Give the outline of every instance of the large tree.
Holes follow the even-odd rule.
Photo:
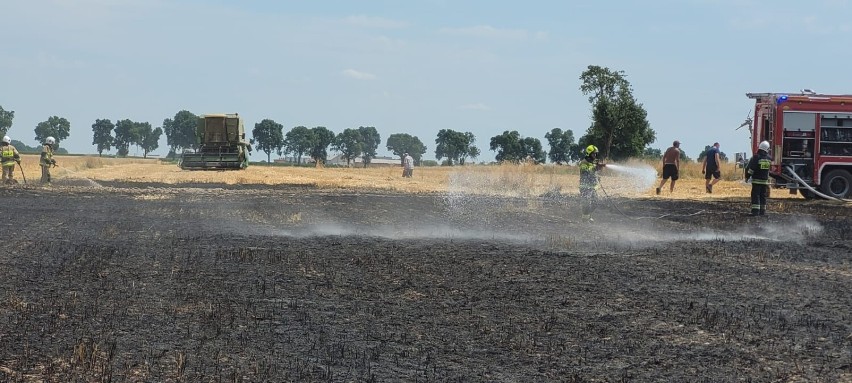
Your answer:
[[[480,153],[479,149],[475,145],[475,136],[469,132],[460,132],[449,129],[442,129],[437,133],[435,155],[439,162],[442,158],[446,158],[447,165],[451,165],[458,164],[463,165],[467,158],[474,158],[478,157]]]
[[[579,149],[575,141],[572,129],[563,131],[559,128],[553,128],[550,132],[546,133],[545,137],[549,144],[550,148],[548,155],[549,158],[552,163],[561,164],[577,161],[579,158]]]
[[[96,119],[95,123],[92,125],[93,135],[92,145],[96,145],[100,157],[103,151],[109,151],[112,147],[114,143],[114,139],[112,132],[115,126],[109,119]]]
[[[333,132],[322,126],[318,126],[311,129],[311,145],[309,153],[311,157],[315,162],[318,167],[327,160],[327,149],[334,141],[335,135]]]
[[[0,105],[0,136],[4,136],[12,126],[14,117],[14,111],[6,111]]]
[[[336,136],[332,145],[332,148],[336,151],[340,152],[344,159],[346,159],[347,165],[348,167],[351,161],[362,154],[362,136],[358,129],[348,128]]]
[[[154,128],[147,122],[138,124],[137,126],[139,137],[138,145],[143,151],[143,157],[147,159],[147,154],[158,148],[160,139],[163,133],[163,129],[160,127]]]
[[[163,121],[162,127],[167,139],[167,144],[169,147],[169,157],[173,157],[180,150],[188,148],[196,148],[199,142],[198,133],[198,116],[186,110],[181,110],[175,114],[173,119],[168,118]]]
[[[497,152],[495,159],[500,162],[507,161],[516,163],[523,161],[531,160],[537,163],[541,163],[545,161],[546,155],[542,148],[540,140],[530,137],[524,138],[516,131],[505,131],[500,135],[492,137],[490,141],[490,149]]]
[[[642,155],[645,147],[656,140],[655,133],[646,119],[647,114],[642,105],[635,100],[632,93],[632,88],[623,71],[615,71],[597,66],[590,66],[580,76],[582,83],[580,89],[584,95],[588,95],[592,110],[593,121],[586,133],[579,141],[581,149],[584,145],[593,144],[601,148],[601,157],[619,160]]]
[[[129,149],[130,145],[137,144],[140,142],[141,136],[139,129],[139,124],[128,119],[116,121],[114,132],[114,142],[113,146],[117,149],[117,156],[124,157],[129,154]]]
[[[381,138],[375,127],[370,126],[368,127],[360,126],[358,130],[361,136],[361,154],[363,161],[363,167],[367,167],[372,159],[376,157],[377,153],[376,151],[381,142]]]
[[[313,135],[311,130],[304,126],[296,126],[286,133],[283,146],[284,152],[293,154],[297,163],[301,163],[301,159],[304,154],[309,152],[313,143]]]
[[[282,148],[284,144],[283,125],[280,124],[270,119],[265,119],[256,124],[252,131],[252,138],[251,143],[255,145],[255,148],[266,153],[267,155],[267,162],[271,164],[271,154],[274,150],[280,154]]]
[[[390,150],[393,154],[402,158],[405,153],[409,153],[417,164],[419,165],[422,156],[427,150],[426,146],[420,141],[418,137],[405,133],[396,133],[390,135],[387,140],[386,145],[387,150]]]
[[[38,142],[43,142],[48,137],[53,137],[56,141],[58,143],[68,137],[70,132],[70,124],[68,120],[64,118],[56,116],[51,116],[45,121],[39,123],[34,130],[35,132],[35,140]]]

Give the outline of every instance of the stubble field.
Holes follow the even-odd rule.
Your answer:
[[[19,185],[0,189],[9,219],[5,222],[0,305],[0,381],[231,381],[851,381],[852,377],[852,224],[848,206],[790,198],[784,192],[771,202],[769,217],[745,217],[748,204],[736,181],[723,181],[712,196],[703,192],[703,180],[683,180],[674,196],[655,196],[652,190],[635,190],[636,181],[619,174],[604,175],[604,197],[592,225],[577,218],[580,205],[569,169],[495,167],[470,170],[416,169],[413,181],[400,178],[398,169],[321,169],[252,167],[242,172],[185,172],[154,162],[113,163],[109,160],[68,158],[53,187]]]

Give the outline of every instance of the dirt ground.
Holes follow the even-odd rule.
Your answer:
[[[73,382],[454,381],[458,382],[601,381],[852,381],[852,211],[849,207],[801,200],[772,201],[768,217],[747,217],[745,200],[605,199],[591,224],[579,221],[579,202],[569,197],[505,198],[450,194],[358,193],[307,188],[103,183],[99,186],[9,187],[0,189],[4,205],[4,250],[0,255],[0,381]]]

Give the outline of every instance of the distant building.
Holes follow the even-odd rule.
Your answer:
[[[368,167],[387,167],[402,166],[401,159],[397,157],[378,156],[371,159]],[[347,165],[346,159],[341,155],[337,155],[327,160],[326,165],[343,166]],[[359,156],[351,160],[349,164],[353,167],[363,167],[363,158]]]
[[[297,163],[296,158],[296,156],[286,156],[284,157],[279,158],[273,160],[274,163],[289,164],[295,164]],[[313,158],[306,156],[302,156],[300,162],[303,164],[314,163],[314,162]]]

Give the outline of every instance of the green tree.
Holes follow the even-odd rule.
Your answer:
[[[480,153],[479,149],[475,145],[475,136],[469,132],[459,132],[449,129],[442,129],[437,133],[435,155],[439,162],[442,158],[446,158],[447,165],[451,166],[455,164],[463,165],[467,158],[474,158],[478,157]]]
[[[285,153],[293,153],[297,163],[301,163],[301,159],[304,154],[309,152],[312,146],[313,136],[311,130],[304,126],[296,126],[286,133],[283,146]]]
[[[70,124],[68,120],[64,118],[56,116],[51,116],[48,120],[39,123],[34,130],[35,132],[35,139],[38,142],[43,142],[48,137],[52,137],[56,140],[57,144],[69,136],[70,130]]]
[[[692,161],[692,159],[688,157],[684,150],[682,148],[678,148],[680,149],[680,153],[679,158],[682,163],[687,163]],[[727,161],[726,157],[723,161]],[[720,158],[722,156],[721,152],[720,154]]]
[[[309,154],[318,166],[326,161],[328,156],[327,151],[328,147],[334,142],[335,136],[333,132],[322,126],[318,126],[311,129],[311,144]]]
[[[186,110],[181,110],[175,114],[173,119],[168,118],[163,121],[162,128],[166,136],[169,149],[169,153],[168,157],[174,157],[179,150],[190,148],[196,148],[199,142],[198,133],[198,116]]]
[[[540,140],[530,137],[524,138],[516,131],[505,131],[500,135],[492,137],[490,143],[490,149],[497,152],[495,159],[499,162],[507,161],[517,163],[528,159],[540,164],[545,161],[546,155],[542,148]]]
[[[644,159],[657,161],[662,159],[663,153],[661,149],[656,148],[646,147],[643,152],[642,156]]]
[[[115,126],[109,119],[96,119],[95,123],[92,125],[93,137],[92,145],[96,145],[99,156],[101,156],[104,150],[108,151],[112,148],[114,141],[114,137],[112,136],[112,132]]]
[[[628,158],[641,156],[646,146],[655,141],[656,137],[647,120],[647,114],[642,105],[633,98],[631,85],[626,79],[623,71],[615,71],[597,66],[590,66],[579,76],[583,83],[580,88],[584,95],[588,95],[592,110],[593,121],[586,133],[579,141],[581,148],[589,144],[594,144],[601,148],[601,157],[619,160]]]
[[[143,158],[147,158],[147,154],[157,149],[159,144],[159,141],[163,133],[163,129],[159,127],[152,129],[152,126],[148,122],[137,124],[139,139],[138,144],[143,151]]]
[[[525,156],[525,160],[531,160],[538,164],[544,163],[546,159],[546,154],[542,147],[541,141],[537,138],[529,137],[525,137],[522,141]]]
[[[403,153],[408,153],[411,155],[415,162],[419,166],[422,156],[427,150],[426,146],[420,141],[418,137],[405,133],[396,133],[390,135],[387,140],[386,145],[387,150],[391,151],[394,155],[398,156],[402,159]]]
[[[572,129],[563,131],[559,128],[553,128],[550,132],[546,133],[545,137],[549,144],[550,148],[548,155],[549,158],[552,163],[561,164],[577,161],[579,158],[579,149],[575,141]]]
[[[121,157],[126,157],[129,153],[129,149],[130,145],[137,144],[140,140],[139,125],[131,120],[127,119],[116,121],[114,132],[114,142],[113,146],[117,149],[117,155]]]
[[[377,153],[376,151],[381,142],[381,136],[373,126],[365,127],[361,126],[358,130],[361,136],[361,154],[363,161],[363,167],[367,167],[372,159],[376,157]]]
[[[0,136],[4,136],[12,126],[14,117],[14,111],[6,111],[0,105]]]
[[[267,162],[271,164],[271,152],[276,151],[280,154],[282,148],[284,144],[283,125],[280,124],[270,119],[265,119],[256,124],[252,131],[252,135],[251,144],[255,145],[255,148],[266,153],[267,155]]]
[[[358,129],[348,128],[336,136],[332,145],[332,148],[336,151],[340,152],[347,162],[347,166],[349,166],[351,161],[362,154],[362,136]]]

